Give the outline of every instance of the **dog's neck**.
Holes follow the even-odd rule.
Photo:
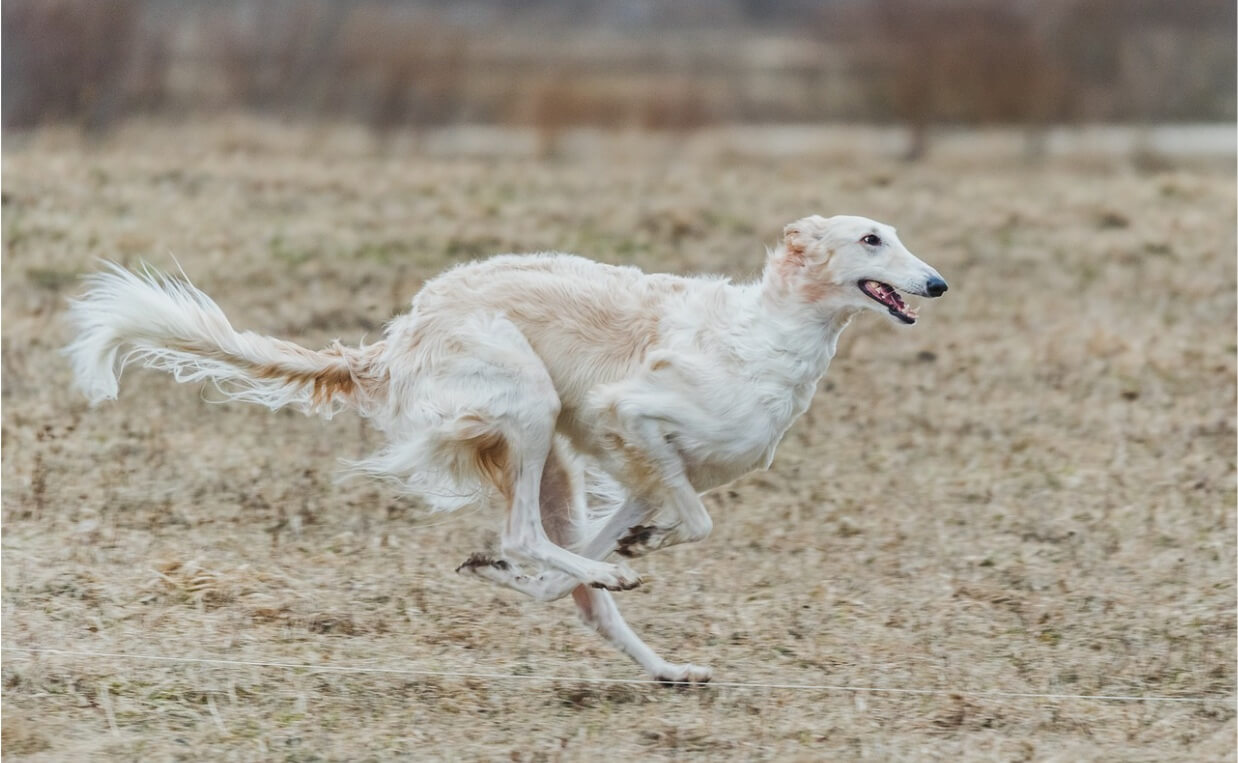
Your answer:
[[[744,332],[750,334],[763,349],[778,356],[788,381],[795,385],[808,384],[814,385],[824,376],[835,353],[839,336],[859,310],[852,304],[833,302],[828,295],[818,301],[809,303],[799,299],[767,271],[761,282],[745,287],[745,307],[737,317]]]

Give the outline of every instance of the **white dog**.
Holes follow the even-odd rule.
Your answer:
[[[502,505],[507,513],[498,557],[475,554],[457,569],[545,601],[572,594],[583,620],[661,681],[705,682],[709,669],[664,661],[624,623],[609,592],[639,586],[641,578],[625,564],[603,561],[614,552],[627,557],[707,537],[713,523],[698,495],[769,464],[787,429],[806,408],[835,351],[839,335],[855,314],[868,307],[910,325],[917,317],[898,292],[937,298],[948,288],[938,273],[905,249],[892,227],[863,218],[810,216],[787,226],[758,283],[736,285],[725,279],[652,274],[563,254],[505,255],[455,268],[425,284],[408,313],[393,320],[377,344],[312,351],[279,339],[234,330],[216,303],[190,284],[149,271],[136,275],[117,266],[90,277],[88,292],[69,309],[77,337],[67,349],[79,383],[92,402],[116,398],[118,374],[129,362],[169,371],[181,382],[211,381],[230,398],[328,415],[341,408],[354,409],[387,435],[388,445],[355,467],[395,481],[440,509],[482,502]]]

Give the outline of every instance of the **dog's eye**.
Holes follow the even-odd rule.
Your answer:
[[[882,245],[882,240],[876,235],[872,234],[868,234],[861,239],[861,242],[869,246],[875,247]]]

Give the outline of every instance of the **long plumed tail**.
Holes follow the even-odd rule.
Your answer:
[[[273,409],[288,407],[329,417],[341,407],[354,407],[364,413],[385,394],[380,356],[384,343],[348,349],[337,343],[321,351],[312,351],[293,343],[250,332],[236,332],[214,300],[188,282],[146,268],[137,274],[111,262],[105,271],[89,276],[86,294],[70,303],[69,317],[77,336],[63,351],[71,360],[77,383],[93,404],[117,396],[119,374],[125,366],[136,363],[171,373],[178,382],[210,381],[229,399],[257,403]]]

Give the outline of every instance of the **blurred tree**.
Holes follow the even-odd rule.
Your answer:
[[[377,130],[465,122],[532,124],[548,137],[574,126],[687,130],[712,122],[898,121],[912,127],[912,156],[924,153],[932,125],[1026,124],[1032,149],[1048,123],[1067,121],[1233,120],[1235,113],[1235,3],[1227,0],[716,0],[604,2],[600,0],[405,0],[4,0],[3,7],[3,123],[13,128],[68,121],[96,131],[134,112],[178,114],[240,109],[285,117],[360,121]]]

